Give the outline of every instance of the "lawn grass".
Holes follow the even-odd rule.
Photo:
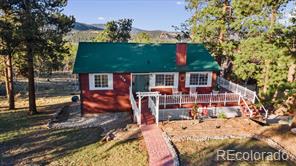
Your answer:
[[[145,151],[144,143],[142,139],[140,141],[135,139],[134,140],[120,141],[113,141],[105,143],[101,143],[99,142],[82,148],[77,151],[58,160],[50,164],[51,165],[89,165],[114,166],[129,165],[133,166],[134,165],[141,166],[148,165],[148,159],[147,155],[148,155]]]
[[[69,96],[59,97],[47,97],[45,101],[39,100],[38,105],[39,114],[33,116],[28,115],[28,111],[26,108],[13,111],[0,111],[0,165],[29,165],[33,164],[42,165],[46,164],[55,165],[147,165],[148,161],[147,153],[142,139],[138,139],[123,141],[111,141],[103,144],[100,140],[103,131],[100,127],[83,129],[49,129],[45,126],[53,113],[62,108],[69,99]],[[18,99],[22,104],[25,99]]]
[[[137,139],[122,141],[112,141],[105,143],[100,142],[103,130],[100,127],[83,129],[48,129],[46,125],[48,121],[56,111],[60,110],[65,105],[71,101],[71,97],[75,94],[80,94],[77,90],[77,80],[73,79],[72,73],[55,73],[50,77],[50,81],[45,77],[36,78],[36,98],[37,110],[41,113],[33,116],[28,115],[28,102],[27,79],[21,79],[15,80],[16,111],[8,111],[8,104],[7,99],[3,96],[0,97],[0,165],[53,165],[115,165],[119,166],[124,165],[148,165],[148,156],[142,139]],[[0,84],[0,89],[4,89]]]
[[[270,166],[289,165],[293,165],[294,163],[287,161],[268,161],[266,157],[264,160],[256,161],[227,161],[217,160],[217,150],[234,150],[237,152],[250,152],[251,150],[254,152],[276,152],[276,150],[269,147],[266,143],[259,141],[251,139],[227,139],[223,140],[213,140],[200,142],[196,141],[190,141],[176,142],[175,144],[180,154],[181,165],[203,165],[201,166],[208,165],[266,165]]]

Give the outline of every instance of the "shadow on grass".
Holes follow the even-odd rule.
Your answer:
[[[52,116],[52,114],[59,110],[59,109],[64,108],[62,107],[70,104],[68,103],[63,103],[59,104],[47,105],[38,107],[39,114],[33,115],[29,115],[27,110],[8,111],[4,111],[0,113],[0,134],[2,134],[9,131],[10,132],[16,131],[22,129],[34,127],[42,125],[45,125]]]
[[[2,155],[0,158],[1,160],[0,165],[23,164],[31,163],[40,164],[47,164],[54,160],[62,157],[68,154],[76,151],[80,148],[94,143],[101,139],[101,133],[104,131],[100,128],[88,128],[86,129],[80,129],[48,130],[46,129],[34,132],[29,134],[25,134],[19,137],[5,141],[0,143],[0,154]]]
[[[292,128],[287,125],[280,125],[276,126],[272,126],[268,128],[261,132],[261,135],[268,136],[268,137],[279,136],[283,139],[291,139],[291,138],[295,139],[295,135],[293,135],[291,131],[290,132],[291,129]]]

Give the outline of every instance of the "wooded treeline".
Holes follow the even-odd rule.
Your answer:
[[[295,9],[290,11],[284,10],[287,4],[289,3],[295,6],[296,1],[288,0],[196,0],[186,0],[186,8],[194,14],[188,22],[192,42],[200,42],[204,43],[214,56],[222,68],[222,75],[237,82],[244,83],[252,82],[258,86],[261,97],[271,106],[283,100],[283,92],[291,94],[296,93],[296,13]],[[286,23],[281,22],[285,19]],[[288,19],[287,15],[291,16]]]
[[[42,0],[44,1],[36,0],[1,0],[0,5],[0,55],[4,56],[5,69],[6,89],[9,102],[9,109],[14,109],[13,72],[13,67],[17,67],[18,71],[24,76],[28,78],[29,104],[29,110],[32,115],[37,113],[35,98],[35,93],[34,68],[38,68],[38,70],[53,70],[59,68],[62,62],[63,54],[69,54],[69,49],[66,45],[66,41],[63,39],[64,35],[71,30],[75,19],[67,16],[62,13],[62,9],[66,6],[68,0]],[[12,60],[14,60],[15,65],[12,65]]]
[[[289,11],[284,10],[288,3],[296,5],[292,0],[186,0],[186,9],[194,15],[178,29],[184,36],[176,36],[177,40],[188,38],[187,42],[195,42],[204,43],[222,67],[221,75],[241,84],[256,84],[261,98],[272,108],[286,97],[296,93],[296,10]],[[34,72],[60,70],[64,68],[71,69],[76,51],[78,45],[66,41],[64,37],[72,29],[75,19],[71,16],[67,16],[62,13],[63,8],[67,5],[67,0],[0,0],[0,54],[3,58],[2,67],[5,74],[7,95],[10,109],[14,109],[13,75],[19,74],[28,78],[30,113],[36,113],[34,81]],[[94,41],[113,42],[135,42],[146,43],[155,42],[149,34],[142,32],[134,36],[130,34],[132,27],[133,19],[121,19],[117,21],[111,21],[107,23],[104,30],[99,32]],[[289,18],[284,14],[288,12]]]

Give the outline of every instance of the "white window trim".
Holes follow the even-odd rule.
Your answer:
[[[179,78],[179,73],[177,72],[159,72],[157,73],[150,73],[149,88],[149,89],[158,88],[178,88]],[[172,86],[156,86],[155,83],[156,75],[158,75],[159,74],[174,74],[174,85]]]
[[[187,88],[194,87],[211,87],[212,85],[212,72],[186,72],[186,74],[185,87],[189,87]],[[207,85],[190,85],[190,75],[193,74],[208,74]]]
[[[89,74],[89,90],[113,90],[113,74],[111,73],[91,73],[93,74]],[[95,83],[94,79],[96,75],[107,75],[108,77],[108,87],[95,87]]]

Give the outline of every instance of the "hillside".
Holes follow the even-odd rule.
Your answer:
[[[93,41],[96,37],[98,33],[99,32],[103,30],[104,30],[105,26],[104,24],[88,24],[84,23],[76,22],[72,30],[65,38],[67,40],[71,42],[76,43],[83,41]],[[154,42],[174,42],[175,40],[175,36],[179,33],[175,32],[170,32],[159,30],[151,30],[153,31],[145,30],[133,27],[131,33],[132,38],[137,34],[141,32],[145,32],[149,34]]]

